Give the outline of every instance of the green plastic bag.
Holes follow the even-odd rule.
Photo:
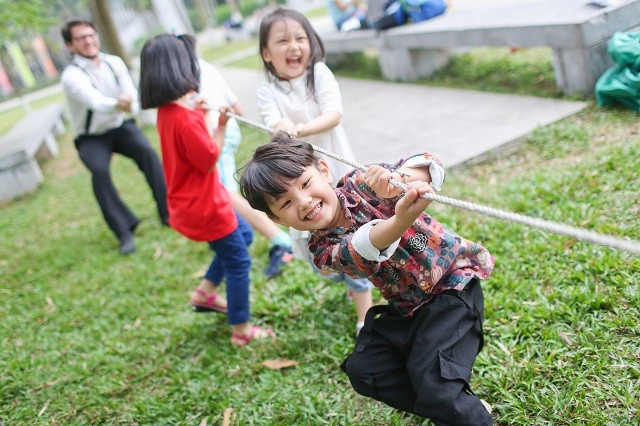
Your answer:
[[[608,45],[608,52],[616,63],[616,65],[606,70],[596,83],[594,91],[597,104],[601,106],[620,104],[624,105],[640,113],[640,33],[629,33],[617,32],[610,39]]]

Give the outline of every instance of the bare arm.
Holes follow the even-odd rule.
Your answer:
[[[211,126],[207,125],[207,129],[212,137],[212,141],[217,145],[219,150],[221,151],[223,147],[224,143],[226,130],[226,126],[228,119],[227,112],[231,113],[235,113],[233,108],[224,106],[219,109],[218,125],[214,132],[211,131]],[[208,109],[206,109],[205,118],[210,114]],[[215,168],[216,164],[214,163],[211,168],[212,171]]]
[[[296,125],[296,137],[302,137],[319,133],[329,130],[338,125],[341,120],[341,114],[337,111],[328,111],[305,123],[300,123]]]
[[[240,102],[236,102],[231,105],[231,106],[233,110],[236,115],[243,116],[244,114],[244,109]]]

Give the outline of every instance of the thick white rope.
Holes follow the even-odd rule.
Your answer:
[[[586,241],[639,255],[640,255],[640,243],[627,238],[621,238],[581,228],[507,211],[431,193],[426,193],[421,197],[430,200],[501,219],[522,224],[557,234],[570,236],[582,241]],[[366,171],[366,167],[312,144],[315,151],[330,157],[362,171]],[[225,115],[238,121],[271,134],[270,128],[235,114],[227,112]],[[391,184],[406,191],[408,187],[403,183],[391,178]]]

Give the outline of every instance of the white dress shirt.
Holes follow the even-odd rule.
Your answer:
[[[131,112],[134,116],[140,109],[139,105],[138,94],[127,68],[122,59],[116,56],[105,54],[101,52],[98,56],[100,60],[98,64],[90,59],[74,54],[71,65],[67,66],[61,76],[61,81],[68,104],[73,129],[76,135],[84,134],[88,109],[93,111],[88,134],[100,134],[121,126],[125,117],[125,113],[116,107],[118,96],[124,94],[131,96],[132,100]]]

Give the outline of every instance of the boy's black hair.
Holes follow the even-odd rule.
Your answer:
[[[87,26],[91,27],[95,31],[97,31],[94,23],[90,20],[82,18],[73,18],[68,20],[61,29],[61,34],[65,43],[70,44],[73,40],[72,41],[71,31],[73,27],[78,26]]]
[[[269,32],[273,24],[286,19],[290,19],[300,23],[308,36],[310,47],[310,55],[306,70],[307,74],[307,86],[312,96],[315,96],[315,82],[314,67],[316,63],[322,61],[325,56],[325,51],[323,43],[320,37],[314,29],[307,18],[301,13],[292,9],[282,8],[278,8],[262,19],[259,30],[259,52],[262,58],[262,52],[267,44]],[[272,63],[267,63],[262,59],[266,72],[268,80],[288,81],[278,75]]]
[[[142,109],[156,108],[179,99],[191,90],[199,91],[200,70],[195,47],[195,38],[189,35],[178,35],[166,33],[155,36],[144,44],[140,57],[141,62],[140,83],[140,100]]]
[[[308,166],[319,167],[319,159],[315,154],[312,145],[300,139],[295,138],[284,132],[279,132],[272,139],[271,143],[262,145],[255,150],[252,159],[241,169],[242,173],[239,184],[241,193],[253,208],[265,212],[270,218],[274,216],[269,207],[269,201],[274,201],[287,192],[287,185],[286,180],[299,178]]]

